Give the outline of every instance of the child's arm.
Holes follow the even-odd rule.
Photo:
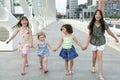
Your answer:
[[[20,29],[16,29],[12,36],[6,41],[6,45],[7,44],[18,34],[19,30]]]
[[[52,46],[47,42],[48,47],[52,50],[53,50]]]
[[[30,28],[29,31],[29,35],[30,43],[30,47],[34,46],[33,45],[33,41],[32,32]]]
[[[85,46],[83,50],[87,49],[88,46],[90,42],[91,39],[90,30],[89,33],[87,41]]]
[[[106,30],[109,35],[113,37],[116,41],[116,42],[120,42],[119,41],[117,38],[109,28]]]
[[[54,50],[55,51],[57,51],[61,46],[63,42],[63,37],[62,37],[59,42],[58,45]]]
[[[36,43],[34,43],[32,47],[35,48],[37,48],[39,43],[38,42],[37,40]]]
[[[81,44],[73,34],[73,39],[77,45],[83,49],[83,46]]]

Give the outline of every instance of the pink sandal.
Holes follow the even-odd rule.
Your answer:
[[[67,75],[69,75],[69,71],[66,70],[65,73]]]
[[[27,73],[25,72],[21,72],[21,75],[25,75]]]
[[[69,74],[72,75],[74,73],[71,71],[69,71]]]
[[[27,64],[24,66],[28,67],[30,65]]]
[[[44,69],[44,73],[47,73],[48,72],[47,68],[45,71]]]

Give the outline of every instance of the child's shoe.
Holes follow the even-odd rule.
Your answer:
[[[44,71],[45,75],[48,71],[46,68]]]
[[[99,78],[99,80],[104,80],[103,74],[102,76],[100,73]]]
[[[66,70],[65,73],[67,75],[69,75],[69,71]]]
[[[22,73],[20,74],[24,76],[26,74],[27,73]]]
[[[21,75],[25,75],[27,73],[25,72],[21,72]]]
[[[24,66],[28,67],[30,65],[27,64]]]
[[[96,73],[95,68],[96,67],[92,67],[91,72],[92,73]]]
[[[74,73],[71,71],[69,71],[69,74],[72,75]]]

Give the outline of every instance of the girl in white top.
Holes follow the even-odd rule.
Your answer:
[[[27,54],[29,53],[30,49],[31,46],[32,48],[32,43],[33,41],[32,36],[32,32],[29,26],[29,22],[27,18],[28,17],[23,16],[19,21],[14,27],[16,29],[12,36],[8,39],[6,43],[8,44],[19,32],[20,34],[19,39],[19,43],[18,50],[22,57],[23,61],[22,70],[21,75],[25,75],[26,73],[25,67],[29,67],[28,66]]]

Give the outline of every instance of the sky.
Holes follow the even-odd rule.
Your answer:
[[[57,12],[60,12],[65,14],[66,12],[66,1],[68,0],[56,0],[56,6]],[[78,4],[83,4],[87,2],[87,0],[78,0]]]

